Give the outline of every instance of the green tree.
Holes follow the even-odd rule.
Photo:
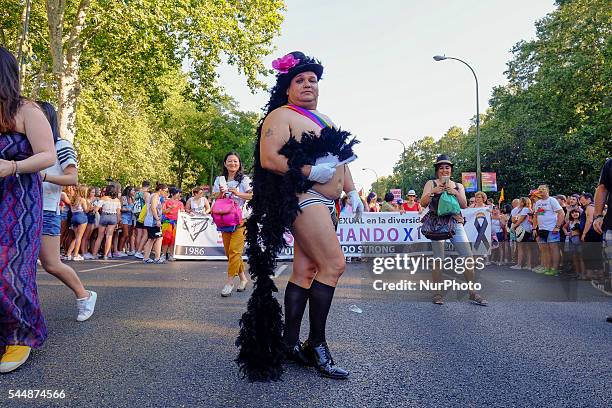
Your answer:
[[[229,0],[216,2],[184,0],[46,0],[43,8],[42,2],[33,2],[26,69],[29,74],[23,78],[28,90],[55,95],[51,100],[57,102],[62,136],[72,140],[77,128],[77,110],[81,91],[96,84],[98,79],[114,84],[117,90],[134,85],[140,86],[153,102],[161,102],[165,95],[162,89],[156,88],[154,79],[178,68],[187,60],[190,64],[190,73],[193,95],[202,104],[207,104],[207,98],[221,96],[216,81],[215,69],[224,59],[246,75],[248,85],[253,89],[263,86],[258,75],[269,73],[260,60],[270,52],[272,39],[279,31],[284,5],[281,0]],[[3,43],[16,50],[19,41],[24,2],[0,0],[2,19],[0,30]]]

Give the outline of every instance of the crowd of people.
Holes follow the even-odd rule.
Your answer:
[[[467,208],[482,208],[490,213],[492,250],[486,264],[507,265],[514,269],[523,269],[546,275],[585,280],[603,281],[602,244],[604,236],[595,224],[595,206],[593,194],[587,192],[551,196],[547,185],[541,185],[524,196],[513,199],[510,204],[496,203],[484,192],[479,191],[469,198]],[[371,192],[365,199],[366,209],[371,212],[417,212],[422,215],[428,210],[421,206],[414,190],[410,190],[405,199],[395,197],[393,193],[387,192],[383,199],[378,198],[375,192]],[[347,216],[351,214],[351,207],[342,199],[341,213]],[[608,209],[605,205],[599,216],[605,217]]]
[[[611,204],[612,158],[604,166],[594,198],[590,193],[551,196],[546,184],[503,206],[495,205],[481,190],[468,199],[462,184],[452,181],[453,162],[445,155],[439,155],[434,165],[436,177],[424,184],[421,198],[411,189],[404,200],[389,192],[381,199],[372,192],[367,197],[357,192],[347,164],[356,159],[351,148],[357,141],[335,127],[328,117],[317,112],[318,82],[324,69],[318,61],[297,51],[274,61],[278,73],[265,117],[258,130],[253,181],[244,173],[239,155],[231,151],[225,156],[221,175],[216,178],[209,197],[201,186],[193,189],[188,200],[177,186],[145,181],[137,188],[110,182],[103,188],[78,184],[78,162],[72,144],[60,137],[56,111],[47,101],[32,102],[20,95],[18,65],[13,55],[0,46],[0,247],[1,296],[0,301],[0,373],[12,372],[28,359],[31,348],[41,347],[48,335],[38,296],[36,282],[37,258],[44,269],[68,286],[76,296],[78,322],[93,316],[98,294],[85,288],[73,268],[61,261],[79,261],[134,256],[146,264],[162,264],[173,260],[178,215],[182,210],[194,215],[212,215],[222,236],[228,263],[227,280],[220,294],[229,297],[238,278],[237,291],[244,291],[248,283],[242,258],[246,239],[250,273],[257,281],[240,324],[240,334],[236,342],[240,349],[236,362],[251,381],[279,380],[285,360],[316,368],[321,375],[337,379],[349,378],[349,372],[334,363],[326,339],[326,324],[337,283],[345,270],[345,258],[336,236],[339,215],[361,218],[362,212],[419,212],[422,216],[422,232],[431,239],[434,256],[444,257],[446,239],[450,239],[461,256],[473,256],[460,208],[480,208],[491,213],[491,239],[493,250],[488,262],[513,265],[511,269],[529,269],[545,275],[603,281],[602,243],[612,243],[612,215],[604,209]],[[285,292],[284,314],[272,292],[278,291],[271,278],[287,229],[295,237],[293,267]],[[214,206],[222,201],[238,212],[236,223],[217,223],[215,216],[226,214]],[[307,302],[309,307],[310,332],[306,341],[300,341],[300,329]],[[476,289],[469,289],[469,301],[483,307],[489,304]],[[469,283],[475,283],[474,269],[466,269],[464,276]],[[441,281],[441,270],[433,270],[433,282]],[[443,305],[442,293],[435,293],[432,301]],[[290,129],[300,138],[290,137]]]
[[[158,183],[152,189],[150,181],[143,181],[140,187],[126,186],[123,190],[119,183],[111,182],[103,188],[81,185],[63,187],[59,207],[61,219],[61,243],[62,261],[76,261],[118,258],[133,256],[147,263],[162,263],[174,261],[174,242],[176,234],[176,223],[179,211],[185,211],[192,215],[205,215],[210,213],[211,205],[203,187],[193,188],[187,198],[179,187]]]

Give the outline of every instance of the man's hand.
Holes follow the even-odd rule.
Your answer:
[[[323,184],[327,183],[335,175],[336,169],[336,164],[332,163],[325,163],[318,165],[313,165],[311,168],[310,173],[308,177],[308,180]]]
[[[357,191],[356,190],[352,190],[352,191],[348,193],[348,195],[350,203],[355,215],[354,219],[356,220],[354,221],[360,221],[362,217],[363,211],[364,213],[364,206],[362,201]]]

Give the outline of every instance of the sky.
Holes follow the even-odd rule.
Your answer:
[[[287,0],[285,16],[280,35],[273,42],[277,50],[263,60],[266,66],[271,66],[271,61],[291,51],[299,50],[320,60],[324,66],[323,78],[320,83],[318,110],[331,118],[335,124],[357,136],[361,143],[355,149],[359,159],[350,166],[357,187],[368,191],[375,178],[374,172],[362,169],[371,167],[380,177],[390,175],[402,152],[402,144],[394,141],[382,141],[383,137],[401,139],[406,146],[427,135],[439,139],[452,125],[467,129],[476,113],[475,81],[469,69],[458,61],[449,60],[437,62],[431,57],[440,54],[459,58],[470,64],[478,76],[480,112],[485,112],[494,87],[507,83],[504,73],[512,56],[510,50],[518,42],[535,38],[535,23],[556,8],[553,0],[465,0],[459,1],[369,0],[305,1]],[[239,75],[235,67],[224,65],[218,69],[220,85],[236,100],[242,110],[259,112],[268,101],[269,93],[262,91],[252,94],[243,76]],[[274,76],[263,79],[270,85],[274,83]]]

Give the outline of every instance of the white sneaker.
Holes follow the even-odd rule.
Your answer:
[[[172,256],[168,256],[167,261],[170,262],[174,262],[175,260],[176,259]]]
[[[225,285],[222,290],[221,292],[221,296],[224,297],[226,297],[230,296],[234,288],[234,286],[232,285]]]
[[[71,258],[73,257],[64,255],[59,258],[63,261],[70,261],[73,259]]]
[[[134,257],[138,258],[139,259],[144,259],[144,255],[140,252],[136,252],[134,255]]]
[[[135,252],[133,251],[128,251],[127,254],[127,256],[134,256],[135,254]]]
[[[237,292],[241,292],[245,291],[248,283],[248,280],[243,281],[241,280],[237,288]]]
[[[114,253],[114,257],[121,258],[123,257],[127,257],[128,255],[124,252],[121,251]]]
[[[82,322],[87,320],[93,315],[96,303],[97,297],[97,293],[93,291],[89,291],[90,295],[88,298],[82,299],[77,299],[77,308],[78,312],[77,321]]]
[[[517,270],[522,270],[523,268],[522,266],[517,264],[518,265],[511,266],[510,269]]]
[[[73,257],[72,260],[75,261],[83,261],[84,259],[85,258],[79,255],[77,255]]]
[[[86,260],[92,260],[96,258],[92,255],[92,254],[88,252],[83,255],[83,258]]]

